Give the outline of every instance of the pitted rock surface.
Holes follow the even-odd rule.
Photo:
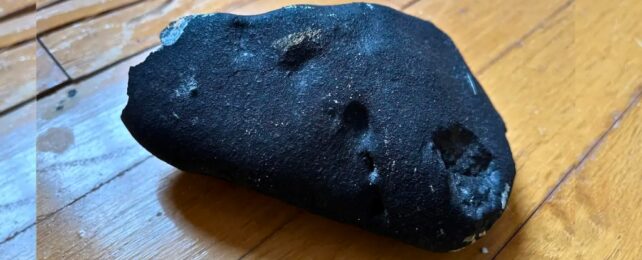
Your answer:
[[[129,100],[121,119],[138,142],[157,157],[185,171],[211,175],[252,188],[329,218],[348,223],[434,251],[448,251],[466,246],[485,234],[505,209],[515,172],[515,167],[505,133],[504,123],[448,36],[430,23],[383,6],[371,4],[350,4],[335,6],[292,6],[255,16],[241,16],[220,13],[186,17],[171,24],[161,35],[163,47],[149,55],[145,62],[130,69],[128,90]]]

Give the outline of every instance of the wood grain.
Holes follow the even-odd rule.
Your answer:
[[[22,231],[35,223],[35,203],[36,198],[35,175],[35,112],[35,105],[31,103],[16,110],[11,113],[0,118],[0,143],[2,147],[0,151],[0,223],[0,252],[4,252],[4,248],[10,248],[6,244]],[[26,239],[21,242],[13,243],[15,245],[23,245]]]
[[[0,0],[0,18],[28,8],[35,5],[35,0]]]
[[[86,21],[79,22],[69,27],[42,37],[42,41],[73,79],[82,76],[160,43],[158,35],[163,28],[172,21],[188,14],[195,13],[205,13],[228,9],[240,2],[230,0],[216,1],[177,0],[168,2],[164,0],[154,0],[143,2],[110,14]]]
[[[66,0],[36,0],[36,5],[37,9],[44,8],[45,8],[53,4],[64,1]]]
[[[601,259],[612,253],[616,259],[623,259],[629,256],[640,255],[639,245],[634,238],[626,238],[627,234],[640,234],[639,229],[625,230],[639,225],[630,222],[640,220],[639,214],[629,210],[629,205],[640,205],[640,197],[634,188],[628,188],[624,181],[639,183],[639,167],[634,166],[635,150],[639,151],[642,144],[639,138],[640,109],[636,108],[636,114],[627,119],[628,123],[621,123],[621,129],[612,142],[598,148],[600,158],[593,162],[588,162],[572,173],[572,179],[562,184],[561,191],[555,194],[553,201],[547,201],[542,212],[537,214],[534,223],[529,222],[508,247],[504,256],[518,255],[523,250],[535,257],[547,255],[564,259],[573,256]],[[574,87],[584,89],[572,103],[572,109],[586,116],[582,125],[568,125],[577,129],[574,134],[565,136],[569,141],[542,151],[552,156],[568,152],[569,143],[578,139],[590,127],[613,116],[600,113],[603,107],[618,104],[623,107],[634,93],[638,93],[642,87],[642,45],[638,37],[642,32],[638,14],[642,11],[642,6],[634,1],[619,1],[617,5],[597,5],[591,1],[577,1],[574,8],[574,43],[568,48],[575,59]],[[537,187],[529,185],[522,199],[530,194],[536,193]],[[578,239],[570,243],[569,236],[574,234]],[[558,147],[565,147],[564,151],[553,151]],[[596,230],[600,230],[604,236],[597,236]],[[623,237],[612,235],[620,231]],[[552,231],[564,227],[559,233]],[[602,149],[613,150],[606,154]],[[637,247],[638,251],[625,249]],[[607,227],[599,223],[614,225]],[[600,88],[600,92],[591,93]],[[550,221],[542,223],[545,219]]]
[[[47,31],[53,28],[59,27],[84,18],[90,17],[122,6],[140,1],[141,0],[68,0],[59,4],[37,10],[37,31],[40,33]]]
[[[11,19],[5,20],[0,22],[0,49],[34,38],[36,34],[36,21],[35,12],[27,12]]]
[[[65,74],[61,68],[57,65],[53,59],[42,46],[39,42],[37,42],[36,53],[36,64],[37,86],[36,90],[39,93],[58,85],[68,80],[67,76]]]
[[[61,259],[114,258],[125,259],[236,259],[255,246],[265,237],[291,218],[296,209],[270,198],[259,195],[252,191],[209,177],[181,172],[155,158],[151,158],[130,171],[126,172],[57,214],[38,224],[38,252],[42,258]],[[273,212],[274,208],[283,209]]]
[[[604,12],[594,13],[586,12],[576,21],[575,8],[569,8],[539,28],[519,46],[478,76],[482,84],[507,123],[509,140],[516,160],[518,170],[508,210],[482,240],[462,251],[452,254],[432,254],[395,242],[380,242],[383,238],[369,234],[359,234],[363,239],[352,239],[346,242],[342,237],[354,237],[355,231],[351,228],[304,214],[272,237],[252,253],[250,257],[285,258],[298,258],[307,255],[330,257],[333,252],[342,251],[341,255],[368,258],[373,257],[414,259],[427,257],[460,259],[492,257],[526,219],[562,177],[593,143],[611,125],[613,114],[624,109],[640,82],[639,64],[641,56],[623,55],[637,51],[632,37],[637,34],[632,28],[638,25],[634,16],[612,13],[613,17],[619,17],[617,28],[613,23],[595,24],[604,20]],[[608,39],[614,36],[631,39],[627,42],[604,41],[604,49],[610,49],[609,53],[595,52],[595,35]],[[318,234],[312,226],[324,226],[325,234]],[[634,7],[624,5],[622,10],[635,11]],[[484,246],[490,254],[480,253]],[[599,58],[604,64],[593,64]],[[595,79],[597,74],[605,80]],[[587,23],[579,26],[575,22]]]
[[[36,252],[35,227],[32,227],[21,233],[14,238],[5,242],[0,243],[0,253],[2,253],[2,259],[21,260],[28,260],[36,258]]]
[[[597,149],[597,153],[563,183],[559,191],[555,193],[526,225],[499,256],[500,259],[519,259],[525,257],[545,259],[642,259],[642,248],[639,241],[639,236],[642,232],[642,212],[640,208],[642,197],[639,186],[642,181],[642,164],[638,163],[642,155],[642,104],[638,98],[631,111]]]
[[[43,217],[57,211],[123,171],[150,156],[131,136],[120,121],[120,113],[126,101],[127,74],[129,67],[142,61],[147,53],[143,53],[89,79],[68,86],[37,102],[38,138],[37,142],[38,200],[38,216]]]
[[[469,66],[476,72],[486,69],[496,59],[509,49],[521,43],[522,39],[530,34],[561,9],[567,8],[571,1],[565,0],[526,1],[518,0],[491,0],[487,1],[467,0],[458,1],[444,0],[424,0],[418,2],[406,10],[408,13],[432,22],[451,37],[465,58]]]
[[[431,20],[452,36],[508,125],[508,136],[519,169],[507,212],[482,240],[462,251],[451,254],[434,254],[296,209],[270,198],[209,178],[180,173],[149,155],[129,135],[118,118],[125,101],[127,67],[142,61],[146,52],[53,93],[38,101],[37,132],[37,168],[39,254],[53,258],[121,257],[126,258],[170,257],[226,258],[244,256],[251,258],[455,258],[491,258],[510,238],[601,135],[612,125],[614,116],[623,111],[642,84],[642,33],[639,15],[642,7],[634,0],[626,0],[615,3],[588,1],[447,1],[423,0],[410,7],[409,12]],[[567,258],[587,251],[586,257],[609,255],[616,257],[635,256],[635,237],[640,228],[627,230],[620,218],[603,212],[620,212],[622,207],[639,205],[638,197],[622,197],[613,191],[628,183],[625,191],[632,195],[636,191],[630,183],[639,183],[638,167],[634,165],[640,130],[628,130],[631,121],[640,122],[639,107],[634,117],[622,123],[603,153],[606,158],[587,163],[583,171],[576,170],[555,195],[509,245],[501,258],[556,256]],[[258,12],[295,1],[243,1],[203,2],[202,6],[191,6],[192,2],[178,0],[166,6],[163,1],[147,1],[55,31],[43,38],[45,45],[57,49],[54,56],[64,59],[63,66],[75,70],[72,77],[84,76],[156,44],[158,31],[176,17],[198,10],[233,10],[240,13]],[[29,256],[28,248],[36,233],[34,229],[16,225],[1,232],[18,235],[0,244],[0,251],[9,256]],[[19,123],[19,111],[30,106],[33,102],[0,118],[1,125]],[[0,128],[0,136],[24,134],[22,130]],[[639,213],[629,210],[622,215],[631,222],[640,218]],[[21,146],[10,154],[28,154],[30,148]],[[569,224],[576,215],[583,226],[574,227]],[[25,76],[17,71],[0,75]],[[25,212],[22,222],[29,223],[29,214]],[[487,247],[488,254],[480,253],[482,247]],[[581,179],[588,171],[590,180]],[[600,175],[613,171],[621,174]],[[574,234],[582,240],[572,240]]]
[[[0,51],[0,84],[0,111],[3,111],[20,103],[34,96],[36,87],[36,59],[35,55],[36,49],[36,44],[34,40],[33,41]]]

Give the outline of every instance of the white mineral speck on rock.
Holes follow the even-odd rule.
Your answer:
[[[469,236],[465,238],[464,238],[463,242],[468,243],[474,243],[476,241],[475,234],[473,234]]]
[[[510,186],[507,184],[505,184],[505,188],[501,195],[501,203],[502,209],[505,209],[506,207],[507,202],[508,198],[508,195],[510,191]]]
[[[192,75],[182,82],[178,89],[175,89],[175,93],[176,97],[180,97],[188,95],[188,94],[197,89],[198,89],[198,83],[194,77],[193,75]]]
[[[373,185],[378,181],[379,175],[376,169],[375,170],[371,172],[368,178],[369,180],[369,184],[372,185]]]
[[[160,35],[161,41],[163,46],[170,46],[174,44],[178,40],[182,34],[185,28],[193,17],[191,16],[187,16],[175,21],[162,31]]]

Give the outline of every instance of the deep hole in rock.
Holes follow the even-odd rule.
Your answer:
[[[370,172],[374,171],[375,167],[374,160],[369,152],[364,152],[362,153],[363,159],[364,161],[369,172]]]
[[[455,124],[447,128],[440,129],[434,133],[432,138],[436,148],[440,155],[447,169],[454,173],[462,174],[468,176],[477,176],[481,173],[486,170],[492,159],[492,155],[488,151],[478,140],[477,136],[469,130],[459,124]]]
[[[193,88],[189,90],[189,93],[190,97],[197,97],[198,95],[198,90],[197,88]]]
[[[346,107],[343,113],[343,117],[342,119],[344,127],[355,131],[356,132],[360,133],[364,131],[368,128],[369,118],[369,113],[367,109],[364,105],[357,101],[351,101]]]

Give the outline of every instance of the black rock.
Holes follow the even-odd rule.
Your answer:
[[[336,6],[291,6],[258,16],[239,16],[221,13],[186,17],[171,24],[161,35],[163,48],[151,54],[142,64],[132,67],[129,74],[129,101],[122,115],[122,120],[136,140],[157,157],[185,171],[208,174],[250,187],[316,213],[435,251],[455,250],[469,244],[484,234],[505,209],[515,172],[503,122],[449,37],[430,23],[383,6],[368,4],[349,4]]]

